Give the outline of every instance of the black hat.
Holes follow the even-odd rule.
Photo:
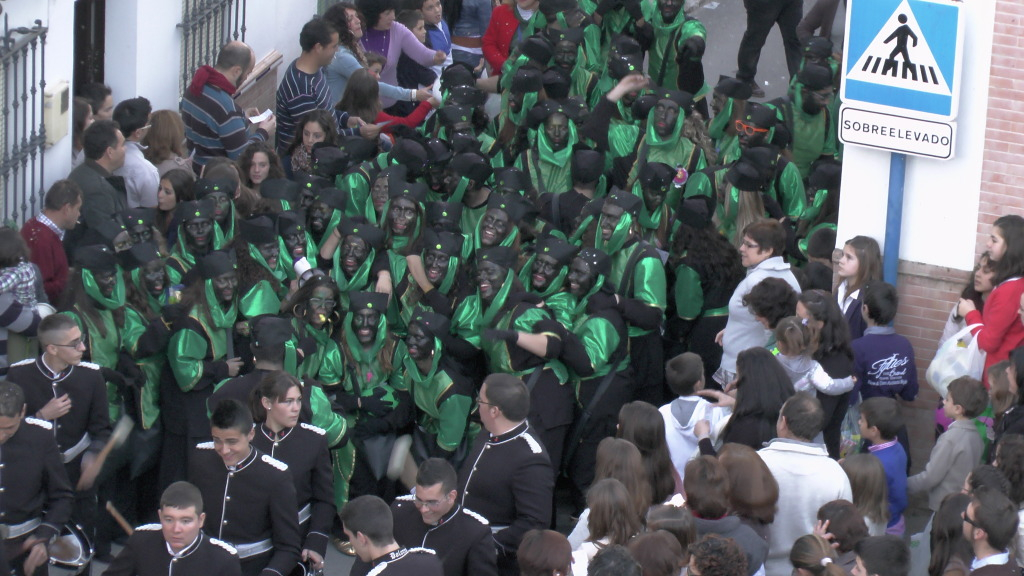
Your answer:
[[[316,196],[316,200],[322,202],[334,210],[344,211],[347,206],[347,194],[339,189],[331,187],[317,189]]]
[[[589,265],[593,271],[606,277],[609,275],[611,266],[611,258],[605,251],[592,247],[583,247],[576,257],[581,259]]]
[[[102,243],[112,248],[117,237],[121,234],[126,232],[126,228],[119,220],[113,217],[103,218],[97,222],[87,230],[90,239],[98,243]]]
[[[538,69],[521,67],[514,75],[511,83],[510,92],[517,94],[524,94],[529,93],[538,92],[543,88],[542,72]]]
[[[484,105],[487,99],[487,95],[481,90],[473,86],[458,86],[450,90],[446,99],[445,106],[449,105],[468,106],[472,108]]]
[[[353,292],[349,293],[350,303],[349,310],[353,312],[367,309],[376,311],[383,315],[387,312],[388,301],[389,295],[385,293],[359,291],[361,292]]]
[[[348,136],[342,137],[338,145],[338,149],[347,155],[348,163],[350,166],[373,158],[378,152],[377,140],[370,140],[357,135]]]
[[[283,346],[293,338],[295,333],[291,320],[272,315],[264,315],[257,317],[250,321],[252,336],[252,344],[261,348],[275,348]]]
[[[293,203],[297,203],[300,196],[300,188],[298,184],[286,178],[266,179],[260,186],[259,193],[263,198],[270,199],[284,200]]]
[[[423,330],[435,338],[443,340],[449,335],[450,323],[449,319],[442,315],[434,312],[426,311],[421,311],[415,313],[410,320],[410,324],[415,323],[421,326]]]
[[[356,236],[364,240],[371,248],[379,250],[384,246],[385,238],[384,232],[379,228],[375,226],[363,217],[359,216],[350,218],[342,218],[337,227],[339,233],[343,239],[347,236]]]
[[[390,186],[399,186],[403,184],[407,181],[408,171],[405,166],[400,164],[386,167],[378,173],[374,181],[382,177],[386,179],[390,190]]]
[[[559,101],[569,96],[571,80],[568,74],[563,70],[559,68],[550,68],[542,75],[542,80],[546,95],[551,99]]]
[[[833,79],[833,75],[830,68],[818,64],[810,63],[806,63],[803,68],[797,75],[798,82],[811,91],[821,90],[832,85]]]
[[[530,220],[536,217],[536,209],[533,204],[518,194],[504,195],[493,192],[488,197],[487,207],[488,211],[492,209],[504,211],[509,217],[510,222],[514,225],[520,222]]]
[[[546,100],[537,104],[527,113],[527,123],[530,128],[537,129],[552,115],[558,113],[565,114],[564,110],[559,103],[554,100]]]
[[[842,173],[842,164],[830,158],[825,159],[820,159],[812,163],[808,181],[810,191],[823,190],[838,190],[840,186]]]
[[[742,150],[740,159],[733,163],[726,174],[726,180],[739,189],[745,191],[762,191],[769,177],[774,154],[771,148],[764,147],[753,147]]]
[[[429,159],[429,153],[424,143],[414,139],[408,138],[398,138],[389,153],[389,158],[393,164],[397,164],[404,165],[410,173],[414,175],[421,174]]]
[[[128,271],[137,269],[153,261],[163,260],[164,256],[160,254],[156,244],[152,242],[143,242],[134,245],[128,250],[117,254],[118,260],[122,268]]]
[[[472,67],[466,63],[460,62],[455,62],[442,70],[440,78],[442,91],[450,91],[458,86],[475,86],[476,77]]]
[[[582,43],[584,35],[582,27],[572,27],[570,28],[556,30],[552,28],[548,28],[548,36],[552,43],[556,44],[563,41],[571,42],[578,45]]]
[[[432,224],[444,218],[448,218],[458,224],[461,218],[463,207],[461,202],[457,203],[436,201],[427,203],[425,209],[425,214],[427,222]]]
[[[650,111],[654,108],[658,101],[658,97],[656,95],[648,93],[649,94],[642,94],[635,99],[631,107],[634,118],[646,120],[648,118]]]
[[[831,57],[834,47],[832,42],[829,38],[818,36],[813,36],[806,41],[802,48],[802,52],[805,57],[810,56],[822,59]]]
[[[484,247],[476,251],[476,259],[478,263],[485,261],[492,262],[507,269],[512,269],[515,265],[517,261],[517,256],[516,251],[509,247],[497,245],[497,246]]]
[[[632,37],[627,35],[619,35],[611,41],[611,48],[615,50],[619,56],[642,55],[642,49],[638,41]]]
[[[104,245],[91,245],[78,248],[74,253],[74,262],[77,267],[87,269],[91,271],[112,271],[116,270],[118,263],[117,258],[112,248]]]
[[[156,220],[157,209],[153,208],[143,208],[139,207],[126,210],[122,214],[122,218],[126,226],[153,226]]]
[[[752,88],[750,83],[732,77],[724,76],[720,76],[719,82],[714,89],[714,91],[736,100],[748,100],[752,95]]]
[[[745,108],[743,115],[743,119],[744,123],[767,129],[771,129],[777,124],[778,120],[775,110],[763,104],[755,102],[749,102]]]
[[[179,203],[176,211],[178,219],[182,223],[197,219],[212,219],[215,211],[215,206],[213,200],[209,199],[203,199],[205,200],[186,201]]]
[[[276,220],[268,215],[262,215],[238,221],[240,237],[245,241],[251,244],[264,244],[278,241],[278,234]]]
[[[696,229],[703,229],[707,227],[711,221],[714,211],[714,200],[711,196],[697,195],[692,197],[684,199],[679,205],[677,212],[677,216],[682,223]]]
[[[622,208],[625,212],[630,214],[635,217],[638,215],[640,207],[643,201],[640,197],[625,191],[614,187],[607,197],[606,201]]]
[[[450,136],[450,141],[453,155],[463,153],[481,153],[481,144],[475,135],[465,134],[455,134]]]
[[[426,184],[418,182],[403,182],[396,186],[389,186],[389,198],[393,200],[400,197],[408,198],[417,204],[421,205],[425,202],[428,191]]]
[[[529,59],[543,66],[547,66],[553,54],[553,44],[543,35],[538,33],[528,38],[520,44],[520,51]]]
[[[542,0],[539,5],[540,12],[550,21],[559,13],[569,10],[577,6],[576,2],[572,0]]]
[[[692,111],[693,103],[693,95],[687,92],[679,90],[670,90],[660,89],[653,92],[659,100],[668,100],[675,103],[688,115]]]
[[[524,192],[532,188],[532,183],[529,177],[520,168],[513,166],[508,166],[494,170],[494,189],[514,190],[518,192]]]
[[[676,175],[676,170],[669,165],[659,162],[647,162],[639,172],[638,179],[642,186],[649,188],[663,189],[669,186]]]
[[[301,173],[296,173],[295,180],[300,188],[315,191],[325,188],[329,188],[333,186],[332,181],[324,177],[311,174]]]
[[[577,126],[581,125],[589,116],[590,110],[587,104],[578,96],[571,96],[561,101],[566,114]]]
[[[193,189],[197,199],[201,199],[212,193],[218,192],[226,194],[229,198],[233,196],[237,188],[237,184],[229,180],[221,179],[216,179],[200,178],[195,181]]]
[[[346,170],[350,162],[349,154],[334,145],[322,142],[313,145],[311,169],[314,175],[322,177],[332,181]]]
[[[554,259],[560,266],[569,266],[573,257],[577,252],[578,248],[574,245],[557,236],[547,235],[537,240],[535,247],[535,255],[544,255]]]
[[[456,257],[460,256],[464,239],[462,235],[444,231],[438,232],[428,228],[423,235],[423,247],[427,250],[437,250],[447,255]]]
[[[468,106],[447,104],[438,111],[440,122],[447,127],[452,127],[456,124],[462,122],[472,122],[473,110]]]
[[[433,138],[427,141],[427,148],[430,154],[429,164],[446,166],[453,156],[453,153],[450,145],[447,141],[436,138]]]
[[[605,162],[604,154],[583,144],[576,144],[573,150],[573,154],[571,158],[571,173],[574,180],[579,182],[586,183],[596,182],[604,172]]]
[[[629,75],[643,72],[643,55],[631,54],[630,55],[614,57],[610,55],[608,67],[610,77],[616,80],[620,80]]]
[[[455,155],[449,165],[451,169],[462,176],[474,181],[480,185],[487,181],[492,175],[492,169],[488,161],[480,154],[473,152],[468,152]]]
[[[281,236],[284,236],[296,233],[306,234],[306,216],[305,211],[298,209],[291,209],[293,210],[283,211],[277,215],[278,231]]]
[[[204,279],[212,279],[224,274],[235,270],[237,266],[235,251],[233,250],[218,250],[212,251],[198,260],[197,265],[199,272]]]

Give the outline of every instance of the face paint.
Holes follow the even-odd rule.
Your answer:
[[[214,220],[222,225],[228,220],[230,213],[231,200],[227,193],[223,192],[212,192],[207,196],[213,200],[215,205],[214,210]]]
[[[185,222],[184,226],[186,246],[190,251],[199,252],[204,252],[212,245],[212,220],[205,218],[197,218]]]
[[[237,294],[237,290],[238,284],[236,272],[232,271],[218,276],[212,279],[213,287],[217,296],[222,304],[232,303]]]
[[[430,335],[417,323],[413,322],[409,326],[405,340],[410,357],[414,360],[423,360],[431,357],[434,352],[434,338]]]
[[[369,256],[369,247],[363,239],[357,236],[352,235],[344,237],[340,250],[340,263],[343,271],[347,277],[352,277]]]
[[[270,269],[276,269],[280,254],[280,247],[279,243],[275,241],[256,245],[259,252]]]
[[[426,275],[429,282],[435,287],[439,286],[447,274],[450,264],[450,257],[445,253],[435,249],[430,249],[425,252],[423,259]]]
[[[511,223],[508,214],[502,210],[494,209],[488,209],[481,220],[480,229],[480,243],[482,247],[486,247],[500,244],[508,235],[511,227]]]
[[[407,198],[395,198],[390,205],[387,217],[392,234],[396,236],[410,236],[416,227],[418,215],[415,203]]]
[[[683,4],[682,0],[658,0],[657,4],[664,23],[668,24],[674,21],[682,8]]]
[[[540,254],[535,257],[531,271],[531,284],[534,290],[541,292],[547,289],[560,272],[562,268],[554,258],[543,254]]]
[[[643,186],[642,190],[645,206],[650,213],[656,212],[663,204],[668,190],[655,186]]]
[[[93,271],[93,278],[96,284],[96,285],[103,297],[108,298],[112,296],[116,286],[116,271],[105,270],[103,271]]]
[[[588,294],[593,288],[597,275],[593,273],[590,265],[585,261],[577,257],[572,263],[567,278],[570,293],[577,298],[581,298]]]
[[[378,331],[378,324],[380,317],[380,313],[373,310],[365,309],[354,312],[352,322],[353,328],[359,343],[364,347],[372,345],[376,339]]]
[[[805,113],[812,115],[816,115],[829,106],[834,95],[834,89],[830,85],[820,90],[814,91],[804,88],[802,92],[802,108]]]
[[[508,270],[502,266],[489,261],[483,261],[478,264],[477,269],[476,278],[481,298],[485,301],[489,303],[503,286],[507,275]]]
[[[564,114],[556,113],[548,117],[546,121],[544,130],[553,151],[561,151],[567,146],[569,135],[569,126],[568,119]]]
[[[319,201],[312,201],[307,224],[310,230],[315,234],[319,235],[325,233],[325,228],[331,216],[332,209],[326,203]]]
[[[655,106],[653,116],[654,128],[657,135],[664,138],[670,136],[674,129],[679,116],[680,110],[678,104],[670,100],[659,100]]]
[[[299,208],[303,210],[308,210],[313,203],[315,199],[314,194],[310,190],[303,188],[300,194],[299,204]]]
[[[153,237],[152,227],[145,224],[134,224],[128,228],[129,237],[132,245],[136,245],[144,242],[148,242],[152,241]]]
[[[600,227],[603,240],[606,241],[610,240],[624,213],[624,208],[606,201],[602,208],[600,222]]]
[[[388,177],[384,176],[379,176],[374,182],[371,192],[371,200],[376,212],[381,212],[388,200],[389,186]]]
[[[463,176],[450,167],[447,167],[444,173],[443,181],[445,193],[448,195],[455,193]]]
[[[314,289],[307,303],[306,320],[316,328],[322,327],[330,316],[334,313],[337,302],[334,298],[334,294],[332,290],[325,286],[320,286]]]
[[[142,269],[142,276],[144,287],[151,296],[158,297],[162,294],[167,282],[167,275],[165,265],[162,260],[155,260],[145,264]]]
[[[556,65],[566,70],[570,70],[574,68],[576,64],[578,56],[578,48],[576,44],[567,40],[561,40],[556,44],[554,52],[554,61]]]

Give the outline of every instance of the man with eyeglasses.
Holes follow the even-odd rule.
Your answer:
[[[963,533],[974,553],[971,569],[971,576],[1011,576],[1019,574],[1020,569],[1015,561],[1011,560],[1009,549],[1016,535],[1019,521],[1017,507],[1006,495],[993,488],[981,487],[973,491],[971,501],[963,514]]]
[[[149,132],[152,106],[149,100],[143,97],[137,97],[120,102],[114,109],[113,118],[118,124],[125,138],[125,159],[123,165],[114,171],[114,175],[124,178],[128,208],[156,208],[160,180],[158,168],[144,157],[142,141]]]
[[[397,543],[408,548],[419,547],[433,549],[443,563],[445,576],[496,576],[497,570],[494,542],[488,521],[482,516],[464,507],[459,503],[456,470],[446,461],[439,458],[431,458],[421,462],[417,474],[414,494],[398,497],[390,506],[394,519],[394,535]]]
[[[27,414],[47,423],[60,451],[66,474],[73,486],[77,485],[83,469],[88,467],[106,443],[111,433],[106,382],[98,365],[82,361],[86,346],[83,334],[73,318],[63,314],[54,314],[42,320],[39,326],[38,336],[42,352],[37,358],[24,360],[13,365],[8,372],[7,379],[18,384],[24,392]],[[76,493],[72,517],[94,542],[98,511],[96,491],[91,486]]]

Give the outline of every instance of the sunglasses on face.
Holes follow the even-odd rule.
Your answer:
[[[742,133],[748,136],[752,136],[759,134],[767,133],[769,130],[766,128],[761,128],[747,124],[739,120],[735,121],[736,133]]]

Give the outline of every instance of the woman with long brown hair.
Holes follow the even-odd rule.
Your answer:
[[[778,483],[762,459],[753,448],[742,444],[726,443],[719,453],[719,459],[724,468],[730,486],[729,499],[731,511],[763,538],[768,539],[768,526],[774,521],[779,495]]]
[[[601,441],[597,449],[595,473],[595,483],[606,478],[614,478],[623,484],[632,498],[634,507],[643,512],[651,505],[650,488],[639,449],[629,441],[619,438],[608,437]],[[576,526],[569,536],[569,541],[573,548],[577,548],[589,538],[589,520],[590,510],[586,509],[580,515]]]
[[[439,107],[441,103],[432,96],[422,102],[407,116],[396,116],[385,113],[381,102],[380,83],[369,69],[360,69],[353,72],[350,76],[343,95],[335,108],[348,112],[352,116],[359,117],[365,122],[370,124],[387,122],[387,125],[382,127],[382,132],[390,133],[396,125],[406,126],[410,128],[415,128],[424,122],[428,113],[435,107]]]
[[[152,113],[150,121],[150,128],[142,142],[145,147],[144,152],[145,158],[157,167],[161,179],[171,170],[180,169],[185,170],[195,178],[185,145],[185,131],[183,122],[179,112],[172,110],[158,110]]]

